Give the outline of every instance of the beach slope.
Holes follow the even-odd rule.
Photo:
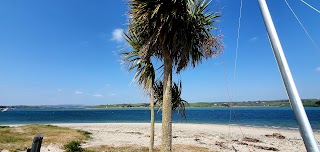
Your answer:
[[[266,128],[248,127],[233,125],[231,126],[227,125],[205,124],[175,124],[173,126],[173,145],[179,145],[180,149],[185,145],[200,147],[202,147],[210,151],[239,151],[243,152],[248,151],[270,151],[297,152],[306,151],[301,137],[298,130],[290,130]],[[142,147],[140,146],[148,147],[149,141],[149,128],[150,124],[146,123],[80,123],[78,124],[51,124],[54,125],[87,131],[92,133],[92,138],[87,143],[83,144],[84,148],[104,145],[113,146],[135,146]],[[157,123],[155,126],[155,146],[159,147],[161,143],[161,124]],[[320,139],[320,132],[315,132],[316,139],[319,145]],[[51,148],[44,147],[41,151],[47,151]]]

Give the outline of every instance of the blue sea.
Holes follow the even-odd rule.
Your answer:
[[[0,125],[17,124],[39,124],[62,123],[145,123],[150,122],[150,110],[147,108],[125,108],[113,109],[108,109],[15,109],[4,112],[0,112]],[[234,107],[230,113],[230,108],[186,108],[186,114],[187,118],[185,119],[176,113],[173,114],[173,123],[190,123],[213,124],[233,124],[231,125],[239,124],[243,126],[266,127],[274,128],[297,129],[298,127],[292,109],[288,107]],[[312,126],[315,131],[320,131],[320,108],[314,107],[306,107],[306,112]],[[161,122],[161,112],[156,111],[156,122]]]

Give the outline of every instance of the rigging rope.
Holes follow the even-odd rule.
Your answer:
[[[228,136],[230,139],[230,131],[232,115],[232,110],[233,112],[233,116],[235,117],[236,121],[236,123],[244,139],[244,137],[245,137],[240,125],[235,111],[233,108],[232,101],[234,98],[235,91],[235,87],[233,85],[233,92],[231,96],[230,93],[229,86],[227,78],[226,65],[224,59],[224,55],[223,53],[222,60],[224,67],[224,78],[226,86],[227,93],[229,100],[230,113],[229,122]],[[235,82],[236,78],[237,63],[238,55],[239,44],[240,34],[241,25],[242,11],[242,7],[243,5],[242,0],[240,0],[240,4],[239,15],[237,32],[236,47],[236,52],[234,62],[233,78],[233,82]],[[251,152],[250,148],[247,145],[248,150]],[[219,9],[220,7],[220,0],[219,1]],[[221,35],[221,31],[220,29],[220,33]],[[220,15],[220,10],[219,13]],[[220,28],[220,23],[219,26]]]
[[[303,25],[302,23],[297,16],[287,1],[288,0],[284,0],[287,5],[297,20],[307,35],[317,49],[319,49],[319,48],[314,41],[306,29]]]
[[[240,0],[240,8],[239,13],[238,26],[237,33],[236,52],[234,66],[234,80],[235,82],[236,74],[237,65],[238,51],[239,45],[240,31],[241,25],[242,9],[242,0]],[[232,99],[234,96],[234,92],[233,90],[233,94],[232,97],[233,95]]]
[[[242,11],[242,0],[240,0],[239,16],[238,21],[237,36],[236,43],[235,56],[234,63],[233,78],[233,82],[235,82],[236,76],[237,63],[238,55],[239,44],[240,34],[241,25]],[[231,98],[230,95],[228,87],[227,89],[228,95],[230,100],[229,105],[231,108],[230,107],[230,112],[229,125],[230,125],[231,119],[232,103],[232,99],[233,101],[235,94],[234,96],[235,92],[235,88],[233,85],[233,90]],[[226,74],[225,72],[225,76],[226,78]],[[230,128],[230,126],[228,127]]]
[[[320,14],[320,11],[306,2],[303,0],[299,0],[302,2],[306,5],[310,7],[312,9]]]

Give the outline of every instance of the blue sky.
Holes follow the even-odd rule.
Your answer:
[[[91,105],[96,104],[123,103],[135,103],[148,102],[148,99],[135,84],[131,84],[133,73],[127,73],[124,67],[120,63],[118,53],[122,48],[129,50],[121,36],[122,30],[126,30],[126,13],[128,9],[124,0],[101,1],[77,0],[67,0],[44,1],[38,0],[22,1],[0,0],[0,105],[79,104]],[[239,45],[236,75],[236,80],[233,79],[233,73],[238,21],[240,0],[221,0],[222,14],[220,27],[224,36],[225,50],[223,55],[203,62],[200,66],[183,71],[180,76],[174,76],[174,80],[181,79],[183,83],[183,98],[190,102],[205,101],[229,101],[226,89],[226,81],[234,101],[286,99],[286,93],[272,52],[269,44],[266,32],[257,1],[244,0]],[[290,67],[300,94],[302,98],[320,98],[320,49],[316,48],[305,33],[288,8],[283,0],[277,1],[267,0],[268,4]],[[318,46],[320,46],[320,14],[314,11],[299,1],[287,0]],[[307,2],[319,9],[320,5],[317,0],[308,0]],[[212,10],[217,10],[217,2],[212,2]],[[227,74],[226,80],[223,72]]]

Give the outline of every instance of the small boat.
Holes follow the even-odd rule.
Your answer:
[[[8,110],[10,108],[5,108],[1,109],[1,112],[4,112]]]

